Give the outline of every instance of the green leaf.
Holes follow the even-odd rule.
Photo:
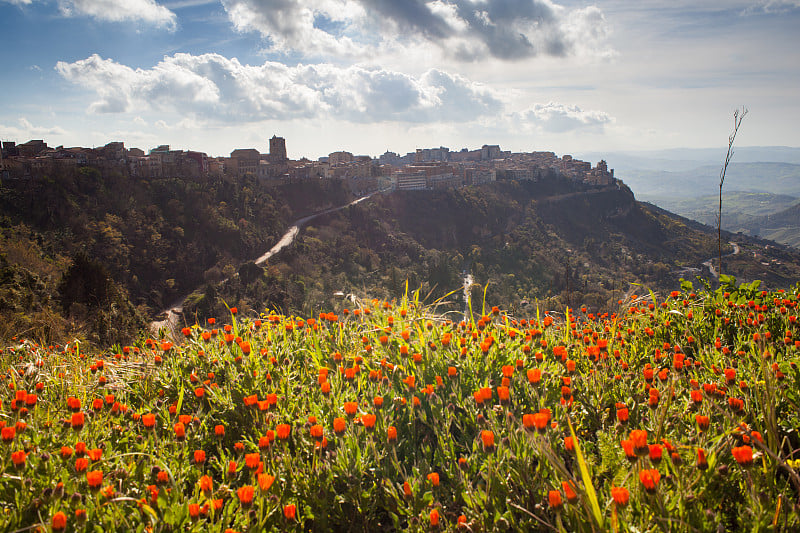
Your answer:
[[[575,445],[575,451],[586,493],[590,503],[594,517],[601,530],[603,526],[603,515],[600,508],[595,490],[592,483],[592,479],[590,474],[579,443],[570,419],[567,418],[569,429]]]

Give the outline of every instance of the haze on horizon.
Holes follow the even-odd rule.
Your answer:
[[[599,0],[596,4],[567,0],[251,0],[0,0],[0,29],[8,46],[0,61],[5,80],[0,118],[0,139],[22,142],[39,137],[51,144],[99,146],[115,139],[146,150],[163,143],[222,156],[237,147],[264,150],[273,133],[286,138],[290,158],[318,157],[339,149],[374,156],[388,150],[403,153],[417,148],[443,145],[455,150],[491,143],[513,151],[550,150],[562,153],[724,146],[730,131],[733,110],[745,104],[751,111],[737,139],[737,146],[800,146],[800,33],[800,0],[656,1]]]

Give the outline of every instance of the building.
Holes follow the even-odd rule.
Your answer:
[[[328,163],[331,165],[336,165],[349,163],[353,161],[354,157],[352,153],[344,151],[339,151],[328,154]]]
[[[273,163],[282,163],[288,160],[285,141],[284,137],[278,137],[274,135],[269,141],[269,156],[268,160]]]
[[[259,151],[255,149],[236,149],[231,152],[229,161],[230,165],[226,169],[236,177],[241,177],[249,173],[254,176],[258,174],[259,167],[261,159],[261,155]]]

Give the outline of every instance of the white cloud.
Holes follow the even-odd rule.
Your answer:
[[[217,54],[176,54],[166,57],[151,69],[134,69],[97,55],[71,63],[59,62],[55,68],[65,79],[94,91],[97,97],[88,109],[94,113],[142,112],[149,109],[190,115],[203,120],[223,122],[234,120],[246,122],[331,117],[356,123],[382,121],[412,122],[446,120],[462,122],[503,111],[503,104],[491,90],[460,76],[433,69],[418,77],[386,69],[354,65],[346,67],[327,64],[289,66],[274,62],[266,62],[262,65],[243,65],[235,58],[229,59]]]
[[[56,126],[46,127],[33,125],[25,116],[18,119],[19,126],[8,126],[0,124],[0,138],[5,140],[12,139],[22,139],[43,138],[49,136],[64,136],[67,132],[63,128]]]
[[[537,130],[548,133],[564,133],[576,130],[602,131],[604,127],[614,121],[613,117],[602,111],[586,111],[575,105],[567,105],[552,102],[545,104],[536,104],[526,110],[513,114],[514,121],[524,130]]]
[[[372,0],[221,0],[229,18],[238,31],[257,31],[269,41],[273,50],[285,52],[293,51],[309,56],[332,54],[342,57],[366,58],[378,51],[392,51],[423,41],[451,58],[467,61],[491,59],[517,60],[539,55],[562,56],[577,54],[607,56],[613,52],[605,43],[610,28],[601,10],[593,6],[581,9],[570,10],[548,0]]]
[[[158,4],[153,0],[57,0],[60,12],[65,16],[89,16],[104,21],[115,22],[140,21],[174,30],[176,26],[177,19],[175,13],[163,6]],[[35,0],[0,0],[17,5],[31,5]]]

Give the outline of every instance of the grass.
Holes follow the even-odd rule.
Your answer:
[[[0,530],[252,531],[517,530],[619,531],[798,530],[800,374],[796,366],[800,344],[796,315],[799,288],[771,293],[726,277],[720,290],[696,290],[687,283],[669,295],[628,298],[616,314],[591,314],[584,308],[560,314],[538,311],[531,317],[512,317],[495,307],[467,322],[450,321],[411,299],[364,302],[354,309],[303,318],[266,312],[258,317],[229,316],[185,329],[182,344],[150,339],[136,346],[115,346],[101,353],[83,353],[80,344],[41,346],[31,340],[12,339],[2,351],[0,483]]]

